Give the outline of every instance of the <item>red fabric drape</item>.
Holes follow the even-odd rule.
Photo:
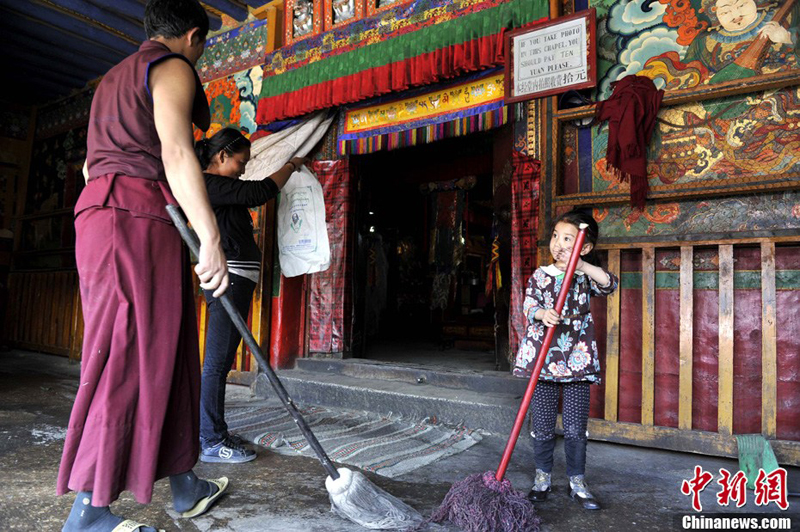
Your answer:
[[[327,270],[311,275],[309,281],[309,324],[308,337],[310,353],[339,353],[350,350],[352,317],[351,298],[352,288],[351,284],[352,244],[352,231],[354,199],[351,183],[348,160],[336,160],[334,161],[315,161],[309,165],[322,186],[325,200],[327,229],[331,253],[331,264]]]
[[[511,241],[511,286],[509,316],[509,348],[511,355],[515,354],[521,340],[524,336],[527,326],[523,311],[524,291],[528,280],[535,270],[537,262],[537,249],[539,198],[539,188],[541,169],[541,162],[517,151],[512,151],[511,197],[512,202]]]
[[[317,110],[354,102],[454,77],[464,73],[481,70],[493,66],[503,64],[503,32],[454,45],[404,60],[377,67],[275,96],[261,98],[258,105],[257,120],[258,124],[265,124],[278,120],[302,115]]]
[[[630,75],[611,83],[613,92],[610,98],[597,104],[596,116],[599,121],[609,120],[609,129],[606,160],[606,167],[624,181],[630,182],[632,207],[644,210],[648,189],[647,166],[647,149],[653,132],[664,91],[656,88],[652,80],[642,76]]]

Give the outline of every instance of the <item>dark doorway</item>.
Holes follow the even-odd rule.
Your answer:
[[[433,365],[472,370],[493,370],[497,368],[495,349],[495,310],[492,296],[486,294],[486,277],[490,262],[493,236],[493,133],[479,133],[464,137],[439,141],[431,144],[353,157],[359,183],[357,207],[355,340],[354,353],[358,357],[386,361]]]

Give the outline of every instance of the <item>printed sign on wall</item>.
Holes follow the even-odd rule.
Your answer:
[[[569,89],[579,89],[593,87],[596,83],[595,50],[595,10],[591,9],[569,16],[509,32],[506,38],[506,47],[509,59],[506,64],[506,104],[563,92]]]

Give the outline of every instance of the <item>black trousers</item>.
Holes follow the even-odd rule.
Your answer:
[[[552,471],[555,442],[555,428],[558,410],[559,392],[563,392],[562,417],[564,432],[564,444],[566,459],[567,476],[583,475],[585,471],[588,415],[589,414],[590,384],[586,382],[558,383],[540,380],[536,386],[531,405],[535,458],[536,468],[548,473]]]
[[[208,320],[205,353],[201,384],[200,415],[200,439],[204,448],[215,445],[228,437],[227,425],[224,418],[224,412],[226,379],[235,359],[241,336],[219,300],[214,298],[211,291],[205,290],[204,294],[207,302]],[[230,282],[228,292],[231,296],[235,306],[246,320],[249,312],[250,304],[256,283],[246,278],[233,274],[229,274]]]

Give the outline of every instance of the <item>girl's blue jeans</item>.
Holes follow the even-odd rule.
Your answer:
[[[227,375],[233,364],[241,337],[220,301],[214,298],[211,291],[205,290],[204,294],[206,299],[208,320],[205,347],[205,353],[201,384],[200,403],[200,438],[202,448],[211,447],[228,437],[228,429],[224,418],[225,390]],[[236,308],[246,321],[256,283],[246,278],[229,273],[230,285],[226,293],[230,294]]]

